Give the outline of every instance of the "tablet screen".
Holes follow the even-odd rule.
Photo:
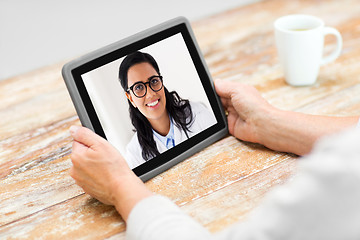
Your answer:
[[[208,75],[185,24],[180,24],[99,56],[72,70],[75,82],[95,132],[107,139],[123,155],[129,166],[137,175],[141,175],[160,166],[201,142],[205,140],[225,126],[223,118]]]

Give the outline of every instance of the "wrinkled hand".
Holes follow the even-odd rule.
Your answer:
[[[229,131],[232,135],[241,140],[260,143],[260,140],[257,131],[260,126],[258,126],[259,119],[264,118],[273,108],[260,94],[254,87],[239,83],[216,80],[215,83],[215,88],[217,93],[220,97],[223,105],[228,114],[227,118]]]
[[[115,199],[113,195],[114,191],[117,187],[122,177],[126,177],[131,175],[131,171],[122,157],[117,150],[104,139],[97,135],[87,128],[80,127],[77,129],[71,129],[74,139],[71,157],[73,165],[70,170],[70,174],[75,180],[78,185],[84,189],[84,191],[106,204],[113,205],[115,204]]]
[[[151,195],[150,191],[146,188],[142,181],[138,178],[128,166],[126,162],[119,152],[107,141],[90,130],[84,127],[72,126],[70,131],[74,139],[71,157],[73,165],[70,170],[70,175],[85,192],[102,202],[109,205],[114,205],[122,216],[126,220],[129,213],[136,203],[142,199]]]

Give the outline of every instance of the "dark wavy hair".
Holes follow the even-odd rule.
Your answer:
[[[160,154],[156,146],[156,143],[153,136],[152,126],[148,120],[138,109],[133,106],[128,99],[129,106],[129,110],[131,121],[136,131],[139,143],[142,149],[142,157],[146,161]],[[188,133],[193,122],[192,111],[189,101],[190,100],[182,99],[175,91],[169,92],[165,86],[164,87],[166,102],[166,109],[177,127],[183,129],[188,139],[189,138]],[[154,58],[150,54],[137,51],[126,56],[119,68],[119,80],[124,90],[127,91],[128,87],[128,71],[133,65],[145,62],[151,64],[158,74],[161,75],[158,65]]]

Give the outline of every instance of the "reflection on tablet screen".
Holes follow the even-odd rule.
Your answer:
[[[191,57],[181,34],[179,33],[170,37],[122,57],[81,75],[82,79],[108,141],[114,145],[122,154],[132,169],[144,163],[174,147],[217,123],[217,121]]]

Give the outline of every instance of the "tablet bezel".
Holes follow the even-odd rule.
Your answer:
[[[187,19],[183,17],[178,17],[122,40],[97,50],[77,59],[65,64],[62,70],[63,77],[81,122],[83,126],[87,127],[106,139],[106,137],[95,110],[82,79],[81,75],[127,55],[133,52],[180,33],[183,38],[200,79],[217,121],[216,124],[154,158],[139,166],[133,169],[134,173],[144,181],[150,179],[180,162],[213,143],[228,134],[226,117],[219,98],[216,93],[211,76],[192,31],[191,26]]]

